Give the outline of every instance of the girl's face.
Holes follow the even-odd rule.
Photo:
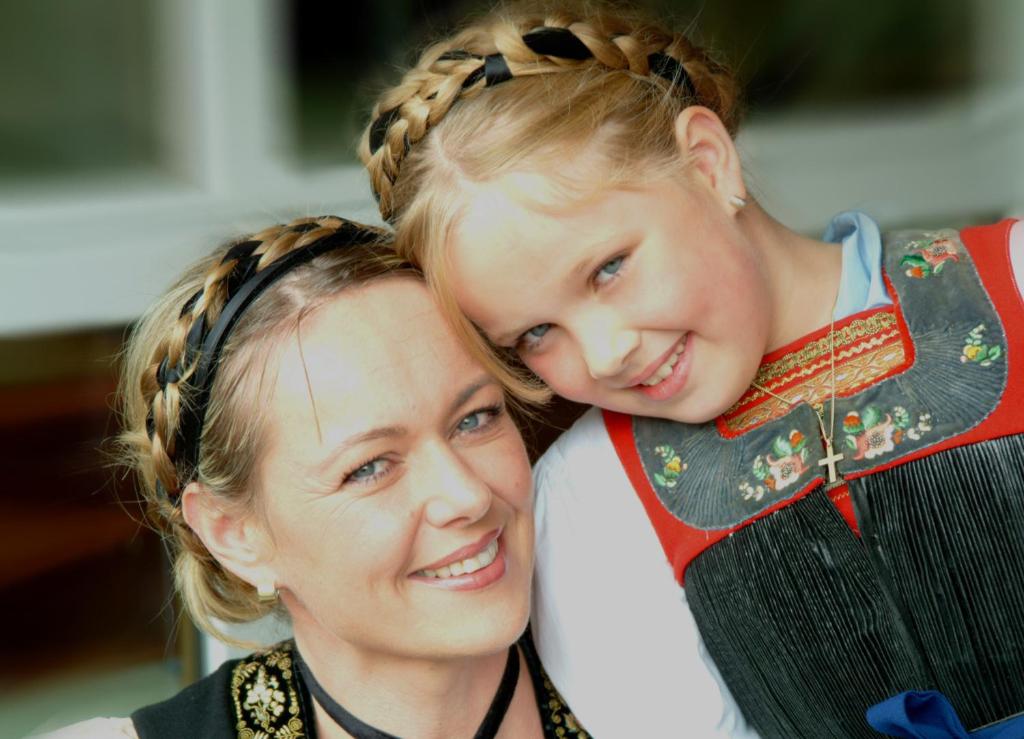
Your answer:
[[[490,653],[509,646],[523,630],[527,619],[533,551],[530,467],[519,433],[505,410],[502,388],[465,353],[421,284],[407,278],[393,278],[344,293],[308,316],[282,351],[273,397],[269,399],[269,437],[260,472],[260,499],[268,537],[268,565],[301,638],[343,643],[360,653],[429,659]]]
[[[607,190],[584,202],[547,213],[522,205],[511,192],[531,187],[526,179],[506,177],[475,189],[450,243],[450,282],[460,307],[498,346],[515,347],[524,362],[558,394],[573,400],[621,412],[691,423],[709,421],[730,407],[749,386],[768,344],[772,310],[765,267],[756,248],[743,235],[730,208],[704,178],[663,179],[639,188]]]

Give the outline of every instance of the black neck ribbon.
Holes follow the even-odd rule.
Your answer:
[[[296,649],[293,656],[297,670],[306,684],[311,694],[336,724],[356,739],[401,739],[401,738],[378,729],[362,721],[343,707],[322,687]],[[520,662],[517,647],[514,643],[509,649],[508,657],[504,671],[496,693],[488,710],[472,739],[492,739],[496,736],[513,698],[518,680],[520,668]]]

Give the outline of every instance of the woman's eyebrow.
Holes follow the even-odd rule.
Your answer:
[[[336,445],[322,462],[316,466],[316,472],[321,474],[329,471],[339,456],[352,448],[368,442],[384,439],[398,438],[408,434],[407,427],[400,425],[390,425],[373,428],[347,437]],[[497,381],[488,375],[483,375],[460,391],[449,407],[449,415],[455,412],[482,389],[491,385],[498,385]]]
[[[479,378],[463,389],[456,397],[450,407],[450,414],[455,412],[482,389],[488,386],[499,384],[493,377],[487,375]]]
[[[339,457],[347,451],[352,448],[365,443],[382,439],[398,438],[407,434],[408,430],[403,426],[392,425],[379,427],[355,434],[346,438],[336,445],[323,460],[315,468],[316,474],[323,474],[329,471]]]

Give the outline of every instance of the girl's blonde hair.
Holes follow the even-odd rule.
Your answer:
[[[133,329],[126,346],[118,396],[123,425],[118,445],[123,461],[136,474],[150,524],[163,536],[172,557],[176,585],[196,625],[229,642],[212,623],[211,616],[229,622],[243,622],[262,616],[274,607],[260,602],[252,586],[222,568],[183,518],[178,496],[189,481],[198,480],[217,498],[241,511],[256,510],[258,485],[255,477],[264,429],[265,394],[273,384],[270,357],[286,336],[297,330],[302,317],[341,291],[390,275],[415,272],[383,245],[386,232],[332,217],[302,219],[269,228],[220,248],[193,265],[168,292],[154,303]],[[223,345],[205,411],[194,468],[182,459],[181,425],[198,392],[192,383],[199,357],[189,346],[188,333],[201,322],[212,328],[237,284],[240,269],[250,277],[291,254],[354,232],[353,244],[333,249],[287,272],[245,309]]]
[[[519,397],[533,401],[544,397],[541,388],[486,342],[460,313],[444,277],[448,271],[446,249],[469,186],[494,180],[512,171],[544,174],[554,193],[567,195],[607,187],[635,185],[678,168],[679,156],[674,133],[675,119],[684,108],[699,104],[711,109],[734,135],[739,123],[738,85],[730,72],[684,35],[666,30],[638,13],[595,3],[581,4],[570,1],[543,4],[534,12],[519,4],[498,12],[429,47],[397,85],[381,94],[360,144],[360,155],[367,168],[383,216],[395,225],[398,254],[423,267],[428,281],[456,329],[475,355]]]

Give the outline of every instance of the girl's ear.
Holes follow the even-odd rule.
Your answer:
[[[181,504],[184,519],[210,552],[226,570],[259,589],[275,588],[276,577],[271,565],[273,552],[271,538],[255,513],[240,511],[220,500],[204,485],[198,482],[192,482],[183,490]]]
[[[693,173],[726,203],[731,203],[733,198],[746,198],[746,189],[743,182],[741,165],[738,153],[732,138],[719,118],[713,111],[701,106],[691,106],[684,109],[676,118],[674,132],[681,159],[693,167]]]

